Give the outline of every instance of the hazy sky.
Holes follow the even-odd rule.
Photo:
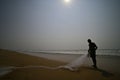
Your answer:
[[[90,38],[97,44],[99,49],[116,49],[120,48],[120,0],[73,0],[69,3],[65,3],[64,0],[0,0],[0,48],[14,49],[23,50],[59,50],[64,49],[71,50],[87,49],[88,47],[87,39]]]

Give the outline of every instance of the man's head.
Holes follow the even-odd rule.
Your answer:
[[[88,39],[88,43],[91,43],[91,39]]]

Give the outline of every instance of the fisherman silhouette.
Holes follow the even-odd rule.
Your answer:
[[[88,52],[88,56],[89,54],[92,59],[93,63],[93,67],[96,68],[97,68],[96,53],[96,51],[98,47],[97,47],[95,43],[90,40],[92,39],[88,39],[89,46],[88,44],[89,47]]]

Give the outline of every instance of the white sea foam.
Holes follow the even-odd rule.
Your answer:
[[[88,53],[88,51],[87,50],[48,50],[48,51],[22,51],[22,52],[27,52],[27,53],[51,53],[51,54],[56,54],[56,53],[59,53],[59,54],[85,54],[85,53]],[[120,56],[120,49],[99,49],[96,52],[97,55],[112,55],[112,56]],[[21,52],[21,51],[20,52]]]
[[[76,51],[78,50],[74,51],[75,50],[71,51],[73,50],[69,51],[65,50],[67,51],[32,51],[34,52],[30,51],[29,52],[27,51],[18,51],[18,52],[30,55],[34,56],[41,57],[54,60],[65,62],[70,62],[76,59],[82,55],[82,54],[86,54],[89,52],[86,50],[80,50]],[[120,56],[120,54],[119,49],[104,49],[100,50],[97,50],[96,55],[107,55],[116,56]]]

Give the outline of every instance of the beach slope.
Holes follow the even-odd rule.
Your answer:
[[[0,80],[120,80],[119,76],[120,76],[119,74],[112,73],[112,72],[107,70],[107,71],[103,69],[95,69],[91,67],[87,66],[82,66],[84,67],[80,67],[78,71],[72,71],[74,72],[64,69],[60,69],[54,70],[50,69],[36,68],[32,68],[18,69],[14,70],[10,73],[6,75],[0,77]],[[23,54],[13,51],[6,50],[0,49],[0,67],[14,66],[19,67],[34,65],[35,66],[45,66],[54,67],[66,64],[66,63],[61,62],[52,60],[50,60],[40,57],[31,56],[29,55]]]

